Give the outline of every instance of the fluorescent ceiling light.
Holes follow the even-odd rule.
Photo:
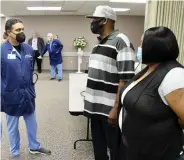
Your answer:
[[[116,12],[125,12],[131,10],[128,8],[111,8]]]
[[[38,11],[47,10],[53,10],[57,11],[61,10],[61,7],[27,7],[28,10]]]
[[[4,14],[0,14],[0,17],[5,17],[5,15]]]
[[[147,0],[109,0],[109,2],[113,2],[122,3],[146,3]]]

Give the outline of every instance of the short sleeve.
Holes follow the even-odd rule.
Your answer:
[[[135,54],[132,48],[128,46],[122,49],[123,50],[118,51],[117,60],[117,68],[120,79],[121,80],[125,81],[129,81],[135,74],[134,68],[135,60]]]
[[[174,91],[178,89],[184,88],[184,69],[179,67],[177,67],[169,71],[163,80],[158,90],[161,97],[165,104],[167,104],[165,97],[165,96]]]
[[[118,40],[116,44],[117,51],[117,53],[118,51],[116,60],[117,62],[117,70],[119,75],[119,79],[126,82],[130,80],[135,74],[134,66],[135,62],[136,55],[135,55],[133,46],[129,40],[127,36],[121,33],[116,36],[116,37]]]

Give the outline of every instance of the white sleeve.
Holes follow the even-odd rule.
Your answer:
[[[168,72],[162,82],[160,86],[159,87],[158,91],[161,98],[166,105],[168,105],[166,100],[165,97],[165,96],[174,91],[178,89],[184,88],[184,69],[182,68],[177,67],[173,69]]]

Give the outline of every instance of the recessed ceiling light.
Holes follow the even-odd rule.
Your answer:
[[[128,8],[111,8],[116,12],[125,12],[131,10]]]
[[[146,3],[147,0],[109,0],[109,2],[113,2],[122,3]]]
[[[51,10],[57,11],[61,10],[61,7],[27,7],[28,10],[37,11],[48,10],[52,11]]]
[[[5,15],[4,14],[0,14],[0,17],[5,17]]]

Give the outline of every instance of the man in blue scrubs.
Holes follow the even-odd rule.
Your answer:
[[[33,82],[33,58],[34,53],[32,48],[28,45],[22,42],[25,42],[24,26],[22,21],[18,19],[8,19],[5,25],[5,30],[8,36],[8,41],[4,43],[1,47],[1,111],[6,113],[7,126],[10,148],[13,157],[20,157],[20,138],[18,126],[19,124],[19,119],[22,115],[26,124],[28,138],[28,142],[29,152],[32,154],[39,154],[37,153],[43,154],[50,155],[52,151],[43,148],[37,140],[37,125],[35,111],[35,90]]]
[[[50,61],[50,65],[51,79],[49,80],[53,80],[56,79],[56,68],[58,72],[58,81],[60,82],[62,79],[63,78],[62,63],[63,62],[61,52],[63,48],[63,46],[59,40],[58,39],[54,39],[54,37],[52,33],[48,33],[47,36],[48,41],[39,58],[41,58],[48,50]]]

